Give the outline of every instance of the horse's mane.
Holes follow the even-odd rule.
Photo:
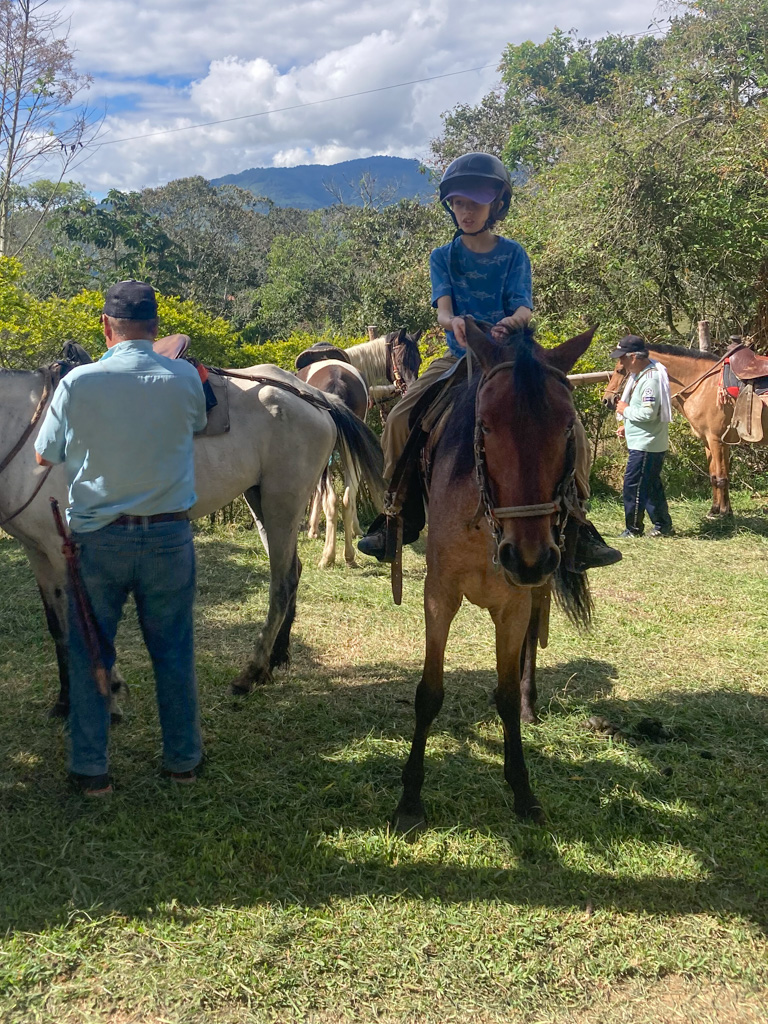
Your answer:
[[[710,353],[675,345],[651,343],[646,343],[649,351],[697,360],[713,362],[717,361],[717,357]]]
[[[371,341],[358,344],[350,347],[345,350],[353,365],[363,374],[369,385],[386,383],[386,340],[388,335]]]

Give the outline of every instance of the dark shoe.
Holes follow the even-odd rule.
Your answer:
[[[374,557],[381,561],[393,561],[395,557],[387,559],[387,521],[385,515],[380,515],[374,521],[367,534],[358,541],[358,550],[363,554]],[[406,519],[403,524],[403,545],[414,543],[418,539],[420,532],[411,524]]]
[[[104,774],[95,776],[91,776],[74,773],[70,773],[70,780],[75,789],[83,795],[90,798],[97,798],[109,796],[113,793],[113,788],[109,774]]]
[[[633,531],[627,528],[619,535],[619,539],[636,539],[642,537],[642,533],[637,531]]]
[[[673,528],[664,529],[659,526],[654,526],[648,536],[652,538],[669,537],[674,536],[675,532]]]
[[[186,785],[194,784],[197,780],[197,772],[193,769],[182,772],[169,772],[168,775],[170,781],[177,784]]]
[[[602,567],[617,563],[622,559],[622,552],[607,545],[593,524],[587,522],[579,524],[574,561],[575,572],[583,572],[591,568]]]

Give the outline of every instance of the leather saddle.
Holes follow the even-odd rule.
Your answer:
[[[315,362],[323,361],[333,359],[340,360],[349,364],[351,360],[345,351],[327,342],[319,342],[300,353],[295,360],[295,370],[301,370]]]
[[[764,356],[757,353],[749,346],[737,342],[726,351],[729,366],[736,377],[743,381],[751,381],[763,377],[768,377],[768,356]]]
[[[188,350],[190,346],[191,340],[189,336],[182,334],[174,334],[156,340],[153,344],[153,348],[156,353],[167,358],[174,359],[182,358]]]

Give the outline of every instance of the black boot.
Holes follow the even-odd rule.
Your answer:
[[[393,561],[395,557],[387,558],[387,517],[382,513],[373,522],[366,535],[358,541],[358,550],[362,553],[376,558],[380,561]],[[419,538],[420,528],[404,517],[403,528],[403,545],[414,543]]]
[[[591,568],[607,566],[619,562],[622,558],[622,552],[607,545],[594,525],[588,521],[579,522],[574,559],[574,571],[583,572]]]

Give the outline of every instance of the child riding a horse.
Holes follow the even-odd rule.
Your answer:
[[[508,170],[498,158],[484,153],[468,153],[453,161],[442,176],[439,193],[441,202],[457,228],[453,241],[432,251],[430,261],[433,306],[437,308],[437,322],[445,331],[449,352],[434,360],[389,415],[382,438],[385,461],[385,479],[390,483],[411,431],[410,416],[421,396],[466,353],[465,315],[492,324],[491,338],[500,343],[529,323],[533,308],[530,260],[520,243],[493,233],[494,226],[506,217],[511,202],[512,182]],[[607,546],[585,515],[579,525],[574,564],[576,571],[612,564],[622,559],[621,552]],[[578,416],[575,425],[577,490],[583,510],[589,497],[590,447]],[[388,556],[386,517],[380,516],[357,545],[361,552],[383,560]],[[413,494],[403,504],[403,544],[417,540],[424,522],[419,496]]]

